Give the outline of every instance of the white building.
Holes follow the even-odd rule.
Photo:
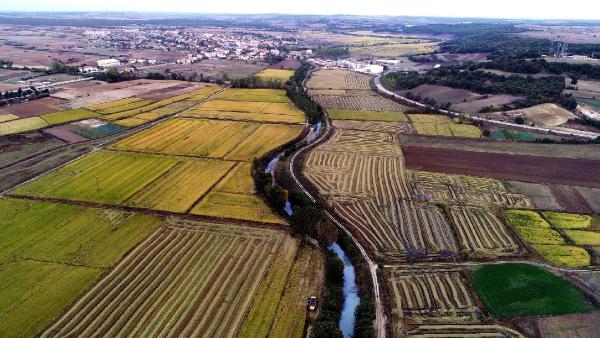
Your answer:
[[[101,59],[103,60],[98,60],[97,63],[98,67],[103,68],[116,67],[120,65],[120,61],[116,59]]]

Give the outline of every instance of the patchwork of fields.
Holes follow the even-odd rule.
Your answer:
[[[235,120],[184,117],[167,120],[41,176],[11,191],[8,198],[0,199],[0,233],[5,240],[0,253],[0,280],[11,287],[0,290],[0,331],[13,336],[32,336],[41,332],[41,336],[131,335],[240,336],[274,336],[302,337],[305,327],[306,295],[321,295],[324,278],[324,257],[321,250],[302,244],[282,230],[271,229],[285,224],[256,193],[252,175],[252,160],[299,136],[303,129],[300,124],[247,122]],[[298,111],[279,90],[231,90],[220,93],[225,102],[251,103],[264,101],[274,115]],[[136,119],[152,103],[146,99],[130,98],[89,107],[101,119],[132,111]],[[219,222],[183,220],[177,214],[215,220]],[[187,93],[181,102],[199,99],[202,93]],[[259,225],[255,227],[239,225],[247,223]]]
[[[463,160],[452,147],[400,147],[400,143],[413,137],[426,141],[430,139],[442,144],[451,137],[458,137],[457,142],[474,142],[483,135],[479,128],[444,116],[412,113],[403,107],[376,105],[371,103],[382,99],[368,90],[366,77],[341,70],[322,70],[314,73],[308,82],[309,92],[326,110],[332,120],[333,130],[324,141],[303,155],[302,172],[309,188],[319,194],[320,200],[351,232],[377,263],[384,266],[385,298],[391,314],[393,335],[421,337],[460,337],[464,336],[523,337],[506,318],[498,309],[503,305],[489,299],[479,283],[484,268],[494,266],[491,262],[529,259],[541,263],[543,258],[552,264],[570,267],[588,267],[600,252],[600,237],[596,218],[584,215],[569,215],[529,210],[534,206],[526,194],[510,191],[495,171],[529,177],[544,175],[553,178],[594,182],[596,172],[587,170],[585,175],[566,172],[560,165],[575,167],[582,159],[557,159],[532,166],[520,160],[518,153],[497,155],[483,150],[473,151],[478,157],[477,163]],[[592,308],[583,294],[566,280],[547,278],[549,288],[557,286],[562,295],[542,294],[532,289],[545,287],[535,272],[524,272],[520,281],[512,280],[506,287],[518,287],[522,283],[522,289],[509,292],[516,303],[525,302],[523,315],[529,315],[543,308],[542,303],[548,304],[545,315],[584,312]],[[509,217],[510,212],[537,215],[531,225],[519,218]],[[570,306],[560,310],[559,298],[568,296],[575,300]],[[413,160],[425,157],[430,161],[422,166]],[[461,170],[447,170],[454,165]],[[536,159],[528,155],[529,162]],[[527,313],[529,307],[537,309]],[[453,156],[454,162],[446,163]],[[509,271],[513,265],[506,264]]]

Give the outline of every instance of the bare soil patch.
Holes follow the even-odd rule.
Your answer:
[[[576,213],[592,213],[593,210],[585,198],[575,187],[559,185],[551,185],[549,187],[552,194],[559,205],[565,210]]]
[[[280,62],[274,64],[268,67],[268,68],[273,69],[280,69],[295,70],[301,66],[300,62],[294,59],[287,59]]]
[[[65,109],[64,101],[51,97],[50,97],[40,99],[18,104],[7,106],[0,108],[0,114],[12,114],[16,115],[20,117],[29,117],[42,115],[48,113],[59,111]]]
[[[468,175],[526,182],[559,184],[592,187],[600,187],[600,161],[557,158],[538,156],[528,156],[454,150],[423,147],[403,146],[403,151],[406,161],[406,167],[410,169]]]
[[[62,126],[57,126],[55,127],[47,128],[41,131],[43,132],[68,143],[73,143],[80,142],[88,140],[80,135],[74,133],[66,128]]]
[[[468,113],[475,113],[480,112],[482,108],[490,106],[499,107],[505,104],[509,104],[513,102],[518,100],[523,99],[523,97],[511,95],[492,95],[487,98],[463,103],[459,103],[452,105],[452,109]]]
[[[439,103],[443,103],[450,102],[454,104],[473,101],[481,99],[485,96],[463,89],[456,89],[444,86],[424,84],[409,90],[399,91],[398,93],[403,96],[409,92],[415,95],[420,94],[423,98],[427,97],[434,98]]]

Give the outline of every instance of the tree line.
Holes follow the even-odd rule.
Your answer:
[[[477,70],[471,71],[460,66],[435,68],[424,74],[420,74],[416,72],[396,72],[387,74],[381,78],[382,84],[390,90],[409,90],[423,84],[429,84],[469,90],[481,94],[503,94],[523,96],[526,98],[502,106],[501,110],[519,109],[543,103],[553,102],[561,105],[568,109],[574,109],[576,105],[575,99],[568,95],[563,95],[562,92],[565,87],[565,78],[561,76],[554,76],[535,78],[530,76],[526,77],[513,75],[505,76]],[[443,106],[448,104],[440,103],[437,107]]]

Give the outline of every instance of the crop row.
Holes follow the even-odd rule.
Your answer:
[[[482,178],[460,175],[454,175],[406,170],[407,180],[417,199],[433,203],[450,204],[461,204],[483,206],[490,206],[522,208],[526,208],[531,207],[531,203],[525,195],[509,192],[500,181],[488,178]]]
[[[453,206],[448,208],[450,216],[456,227],[461,247],[465,250],[467,254],[475,257],[484,256],[481,258],[504,256],[514,256],[519,254],[521,250],[515,239],[511,236],[506,227],[490,210],[482,208],[457,206]]]
[[[307,84],[310,89],[320,89],[337,90],[341,89],[358,90],[370,90],[370,83],[371,77],[367,75],[345,70],[320,70],[313,73]]]
[[[393,299],[392,311],[396,316],[412,323],[465,323],[477,320],[478,312],[474,298],[468,288],[459,270],[408,270],[392,268],[389,274],[388,282]]]
[[[158,230],[127,256],[105,277],[101,280],[55,322],[42,336],[183,336],[190,337],[213,336],[233,336],[242,322],[261,281],[271,262],[274,254],[284,237],[280,232],[213,225],[195,225],[171,226]]]
[[[406,106],[401,105],[393,101],[380,96],[331,96],[317,95],[313,97],[322,107],[329,109],[352,110],[390,111],[406,111]]]

